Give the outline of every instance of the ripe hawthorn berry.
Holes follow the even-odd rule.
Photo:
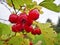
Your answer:
[[[18,15],[16,14],[11,14],[9,17],[9,21],[12,23],[16,23],[17,21]]]
[[[38,28],[33,29],[35,30],[36,34],[40,35],[41,34],[41,30]]]
[[[25,25],[24,27],[25,31],[29,33],[30,32],[34,29],[33,28],[32,26]]]
[[[16,24],[12,26],[12,31],[14,32],[18,32],[22,31],[23,27],[21,24]]]
[[[34,9],[29,12],[29,16],[27,16],[33,20],[35,20],[39,18],[39,13],[38,9]]]
[[[27,18],[27,20],[26,25],[30,25],[28,26],[32,25],[33,21],[31,18]]]
[[[36,35],[36,34],[35,30],[33,30],[30,32],[34,35]]]
[[[30,40],[30,45],[34,45],[33,44]]]
[[[21,13],[18,18],[18,22],[16,23],[28,24],[26,25],[31,25],[33,21],[30,19],[29,19],[27,14],[25,13]]]
[[[23,23],[21,24],[26,23],[27,19],[27,15],[23,13],[21,13],[18,18],[18,22],[16,23]]]

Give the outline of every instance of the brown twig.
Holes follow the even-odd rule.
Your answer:
[[[11,0],[13,7],[14,10],[17,15],[15,5],[14,4],[12,0]]]

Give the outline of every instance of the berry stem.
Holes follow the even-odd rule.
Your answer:
[[[14,6],[13,0],[11,0],[13,7],[14,10],[17,15],[16,11],[15,4]]]
[[[11,13],[12,13],[10,9],[3,3],[1,1],[1,5],[2,3],[10,12]]]
[[[21,5],[17,12],[18,13],[22,8],[22,7]]]
[[[40,26],[38,22],[36,21],[35,21],[32,23],[38,27]]]
[[[17,12],[17,13],[23,8],[21,7],[26,7],[24,6],[20,6],[20,7]]]

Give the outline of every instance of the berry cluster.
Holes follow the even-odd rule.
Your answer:
[[[36,9],[34,9],[30,11],[28,15],[24,12],[19,14],[20,15],[15,14],[11,14],[9,17],[9,21],[12,23],[14,23],[13,27],[12,25],[12,30],[13,32],[17,32],[26,31],[28,34],[30,32],[35,35],[38,34],[38,35],[41,34],[41,30],[38,28],[33,28],[32,24],[33,22],[34,21],[38,19],[39,17],[39,11]]]

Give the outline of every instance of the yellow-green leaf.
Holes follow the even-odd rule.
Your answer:
[[[56,12],[60,12],[60,6],[58,6],[52,2],[41,2],[39,5],[44,7],[48,9]]]
[[[41,23],[34,22],[34,24],[36,24],[41,30],[43,36],[46,43],[46,45],[54,45],[56,41],[57,34],[55,34],[53,28],[49,27],[52,26],[48,23],[45,24]]]

